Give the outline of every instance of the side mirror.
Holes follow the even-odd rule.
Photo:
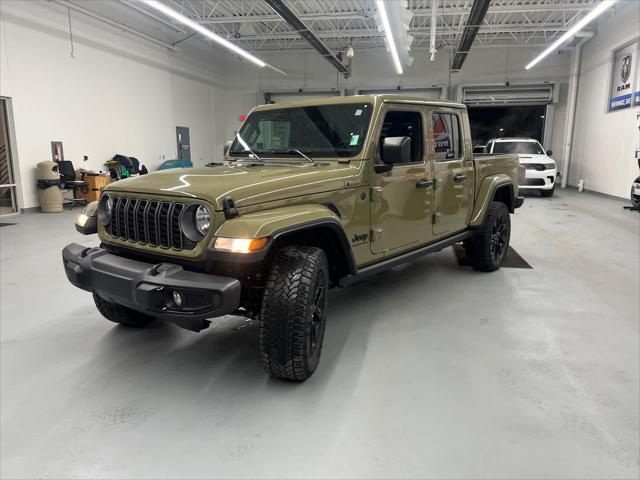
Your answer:
[[[393,165],[384,163],[381,164],[378,164],[374,165],[374,169],[375,173],[379,174],[387,172],[393,169]]]
[[[386,137],[384,140],[382,150],[382,160],[385,164],[389,165],[410,163],[411,159],[411,139],[407,136],[401,136],[399,137]]]
[[[550,149],[546,151],[546,155],[550,157],[551,157],[553,153],[552,150],[551,151]]]

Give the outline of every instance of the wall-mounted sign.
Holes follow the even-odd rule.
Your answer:
[[[52,161],[57,162],[64,160],[63,147],[63,145],[61,141],[51,141],[51,145]]]
[[[638,40],[614,51],[613,58],[613,67],[611,75],[611,89],[609,99],[609,111],[614,111],[629,108],[633,105],[640,105],[640,83],[638,80]]]

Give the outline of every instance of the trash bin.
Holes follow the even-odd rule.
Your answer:
[[[58,171],[58,164],[52,161],[44,161],[37,164],[36,178],[40,204],[42,213],[54,213],[63,211],[63,199],[62,192],[60,188],[60,177]]]

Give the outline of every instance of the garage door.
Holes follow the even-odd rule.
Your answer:
[[[442,86],[438,85],[435,85],[430,87],[403,87],[399,89],[397,88],[381,88],[359,89],[354,90],[354,94],[364,95],[381,94],[398,94],[414,96],[430,100],[439,100],[445,97],[443,95],[444,90]]]
[[[343,91],[339,90],[303,91],[298,91],[295,90],[291,91],[276,91],[264,92],[265,103],[278,103],[301,100],[307,100],[317,98],[329,98],[343,95]]]
[[[488,106],[541,105],[552,103],[554,100],[554,91],[553,84],[540,84],[538,85],[489,86],[462,86],[462,102],[470,106],[477,106],[484,105]]]
[[[458,100],[470,107],[469,113],[472,125],[472,136],[475,132],[474,145],[481,145],[488,138],[507,136],[523,136],[535,138],[541,141],[546,149],[551,148],[554,113],[554,105],[557,101],[558,90],[553,83],[543,83],[539,84],[501,85],[462,85],[459,93]]]

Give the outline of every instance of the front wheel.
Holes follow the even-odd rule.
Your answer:
[[[489,206],[484,223],[475,236],[469,239],[464,247],[474,269],[487,272],[494,271],[498,269],[508,250],[510,239],[510,216],[507,207],[504,203],[493,201]]]
[[[546,190],[541,190],[541,193],[542,197],[549,197],[553,196],[555,188],[555,184],[554,187],[552,189]]]
[[[316,247],[298,246],[288,246],[279,251],[274,259],[265,285],[260,316],[260,333],[259,346],[262,365],[272,376],[293,381],[304,381],[312,375],[318,366],[321,353],[325,329],[329,282],[329,270],[327,257],[324,251]]]

